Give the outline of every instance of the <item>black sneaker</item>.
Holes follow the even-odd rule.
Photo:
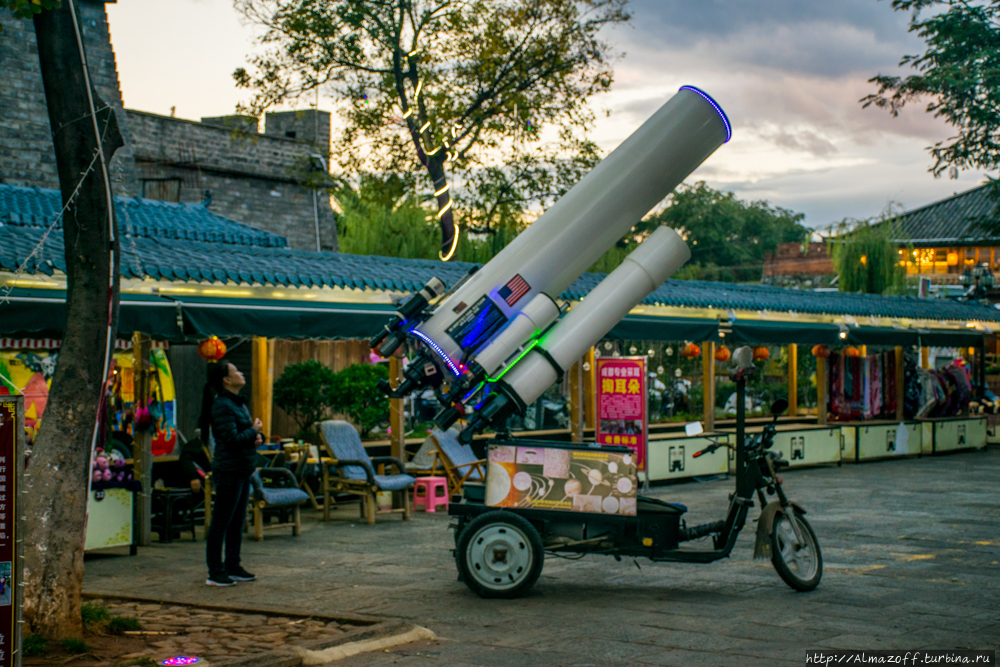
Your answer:
[[[234,586],[236,582],[231,578],[225,574],[219,574],[217,575],[210,575],[206,580],[206,585],[223,587]]]
[[[239,567],[234,570],[228,572],[228,578],[237,582],[243,582],[254,581],[257,575],[247,572],[243,567]]]

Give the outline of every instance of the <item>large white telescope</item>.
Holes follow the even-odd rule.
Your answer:
[[[450,390],[444,402],[457,407],[465,395],[501,369],[512,354],[519,353],[560,316],[554,300],[647,213],[732,135],[730,125],[721,108],[706,93],[686,85],[603,161],[492,260],[444,294],[440,281],[432,281],[402,306],[399,312],[370,344],[386,357],[408,339],[423,350],[410,366],[403,383],[390,394],[399,397],[421,386],[449,384]]]

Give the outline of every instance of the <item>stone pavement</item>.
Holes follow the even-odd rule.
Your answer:
[[[391,515],[370,528],[359,521],[357,503],[343,503],[335,521],[323,524],[311,509],[299,538],[283,530],[269,531],[262,542],[244,541],[244,563],[260,580],[227,589],[205,587],[204,542],[179,542],[140,549],[140,556],[87,559],[85,591],[103,596],[132,595],[174,602],[223,604],[320,614],[403,619],[432,629],[443,641],[407,645],[387,652],[357,656],[339,663],[348,667],[389,664],[425,667],[445,665],[667,665],[704,666],[804,664],[805,648],[882,649],[1000,648],[1000,447],[988,451],[784,472],[789,497],[804,504],[821,545],[825,562],[823,582],[814,593],[795,593],[781,581],[768,562],[751,561],[754,524],[748,522],[730,559],[709,565],[659,564],[594,556],[577,562],[548,558],[540,580],[527,597],[513,601],[481,600],[457,580],[447,515],[418,513],[410,523]],[[723,517],[732,480],[655,487],[653,495],[689,506],[689,524]]]

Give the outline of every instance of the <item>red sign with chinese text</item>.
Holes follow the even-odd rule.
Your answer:
[[[639,470],[644,470],[646,465],[647,419],[646,359],[642,357],[622,357],[618,358],[600,358],[596,360],[595,378],[596,402],[597,409],[596,440],[598,444],[626,446],[634,450]]]

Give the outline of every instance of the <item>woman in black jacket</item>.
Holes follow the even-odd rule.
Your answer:
[[[213,485],[216,492],[211,522],[206,541],[206,552],[209,574],[206,584],[214,586],[230,586],[239,581],[253,581],[256,577],[241,567],[240,554],[243,526],[245,520],[257,446],[262,443],[260,419],[253,420],[246,406],[246,400],[238,394],[246,382],[242,373],[228,361],[208,365],[208,378],[203,401],[203,421],[210,410],[212,435],[216,444],[212,463]],[[222,558],[223,541],[225,545],[225,562]]]

